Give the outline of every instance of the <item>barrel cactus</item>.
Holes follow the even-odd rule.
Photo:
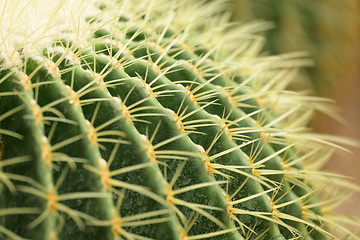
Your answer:
[[[224,13],[226,5],[218,1],[106,1],[70,0],[49,2],[44,0],[24,1],[1,1],[0,91],[0,239],[64,240],[69,239],[148,239],[171,240],[214,239],[327,239],[339,237],[357,238],[355,233],[347,229],[345,224],[356,225],[355,221],[335,214],[332,210],[349,192],[359,188],[338,175],[318,170],[342,140],[313,134],[305,127],[314,110],[326,111],[321,103],[327,100],[287,90],[287,86],[297,75],[299,65],[306,65],[308,60],[296,54],[266,57],[260,55],[263,40],[256,34],[267,27],[266,22],[236,26],[228,22],[228,14]]]

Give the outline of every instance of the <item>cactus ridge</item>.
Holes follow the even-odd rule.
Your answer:
[[[359,187],[346,182],[341,176],[318,171],[319,166],[330,156],[333,148],[342,148],[329,139],[306,132],[305,126],[315,109],[326,111],[321,104],[323,99],[305,96],[285,89],[297,73],[297,66],[306,64],[307,60],[292,54],[281,57],[258,57],[263,40],[255,34],[268,26],[264,23],[244,25],[230,31],[227,27],[228,15],[221,13],[225,6],[222,2],[198,3],[166,1],[105,1],[95,9],[81,1],[68,26],[53,27],[51,18],[42,31],[52,33],[38,38],[29,33],[20,44],[5,36],[1,47],[0,89],[0,239],[180,239],[327,239],[336,237],[330,228],[337,227],[340,233],[358,240],[354,233],[338,223],[345,218],[334,218],[330,210],[341,198],[332,197],[330,201],[320,200],[320,193],[331,196],[324,186],[335,183],[334,192],[341,193],[340,186],[359,191]],[[74,8],[71,1],[63,1],[50,12],[55,19],[68,5]],[[3,14],[4,25],[10,20]],[[4,9],[15,6],[10,3]],[[4,27],[1,33],[9,33]]]

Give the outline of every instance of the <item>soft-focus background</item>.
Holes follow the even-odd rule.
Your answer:
[[[268,54],[278,54],[295,51],[307,50],[311,58],[315,60],[315,66],[304,71],[303,78],[310,82],[314,90],[314,95],[332,98],[336,101],[339,113],[348,123],[342,124],[327,116],[316,114],[314,120],[311,125],[316,132],[339,135],[355,139],[360,142],[360,29],[360,0],[355,0],[231,0],[227,8],[233,13],[232,20],[246,22],[256,19],[261,19],[275,23],[275,28],[265,33],[266,41],[264,49]],[[354,153],[336,152],[329,162],[324,168],[329,171],[336,171],[353,178],[360,185],[360,147],[347,147]],[[360,217],[360,194],[356,194],[337,209],[344,214],[354,214]]]
[[[342,80],[337,88],[326,94],[336,100],[336,101],[339,106],[339,112],[348,122],[348,124],[344,125],[323,116],[317,116],[314,126],[315,130],[320,132],[333,134],[353,138],[360,142],[360,66],[360,62],[358,59],[357,69],[357,73]],[[360,185],[360,147],[348,147],[352,152],[352,154],[342,152],[335,155],[325,167],[326,170],[340,172],[345,175],[353,178]],[[360,217],[360,192],[359,194],[355,194],[347,201],[339,207],[339,211],[340,211],[346,214],[355,214]]]

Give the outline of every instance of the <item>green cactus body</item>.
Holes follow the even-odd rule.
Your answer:
[[[221,14],[224,5],[218,2],[189,4],[191,2],[141,1],[106,1],[101,5],[94,3],[63,1],[50,12],[50,20],[40,27],[40,38],[36,36],[37,28],[32,28],[20,43],[4,36],[1,47],[0,98],[0,239],[62,240],[67,239],[149,239],[170,240],[213,239],[326,239],[335,237],[329,228],[336,225],[344,233],[356,238],[354,234],[331,218],[332,214],[322,211],[327,202],[320,200],[320,188],[331,180],[340,185],[344,185],[339,176],[316,172],[317,164],[311,164],[313,159],[326,160],[328,149],[336,144],[304,132],[304,127],[319,100],[285,90],[287,86],[296,75],[296,70],[283,66],[282,58],[258,58],[260,46],[254,34],[259,30],[253,26],[240,27],[238,39],[244,39],[243,46],[233,41],[234,32],[227,32],[226,15]],[[15,12],[1,17],[4,26],[1,30],[3,35],[16,28]],[[17,3],[2,6],[5,12],[15,8]],[[57,15],[67,10],[71,11],[59,20]],[[29,4],[24,11],[33,10]],[[285,61],[302,61],[296,58]]]

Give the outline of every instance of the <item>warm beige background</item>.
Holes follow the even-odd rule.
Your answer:
[[[339,106],[340,114],[350,123],[344,126],[328,118],[320,117],[315,123],[315,127],[317,131],[339,135],[353,138],[360,142],[360,60],[356,70],[343,79],[339,79],[337,85],[332,92],[327,93],[328,96],[334,98]],[[351,176],[360,186],[360,147],[349,147],[353,154],[342,152],[338,152],[324,168],[330,171],[339,172],[347,176]],[[358,193],[342,205],[339,209],[342,213],[349,214],[354,214],[360,217],[360,193]]]

